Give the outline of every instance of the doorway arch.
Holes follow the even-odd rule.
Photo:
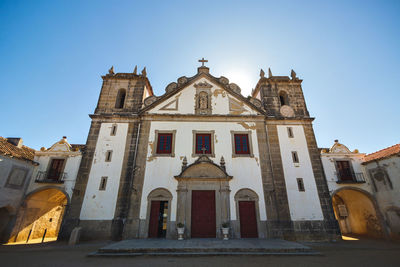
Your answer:
[[[25,198],[18,212],[16,222],[8,243],[37,243],[57,240],[58,234],[62,223],[66,208],[69,204],[69,198],[66,192],[59,188],[50,186],[38,189],[29,193]]]
[[[343,234],[381,238],[385,237],[385,230],[383,218],[378,208],[376,201],[369,192],[353,187],[343,187],[333,192],[332,197],[332,202],[335,216],[338,221],[340,229]]]

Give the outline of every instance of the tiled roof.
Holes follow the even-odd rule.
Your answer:
[[[0,155],[2,155],[18,159],[26,160],[34,162],[33,161],[35,153],[35,150],[24,145],[20,148],[12,144],[7,141],[7,138],[0,137]]]
[[[364,159],[364,163],[388,157],[392,155],[400,153],[400,144],[397,144],[392,146],[378,151],[370,154],[366,155]]]

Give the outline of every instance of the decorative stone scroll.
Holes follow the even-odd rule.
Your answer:
[[[173,82],[169,84],[168,85],[165,89],[166,93],[168,93],[174,91],[176,88],[177,90],[178,84],[175,82]]]
[[[178,80],[178,85],[180,85],[180,86],[187,83],[188,82],[188,78],[184,76],[183,76],[179,78],[178,78],[177,82]]]
[[[256,98],[251,97],[249,101],[255,106],[259,108],[262,108],[262,104],[260,100]]]
[[[194,84],[194,87],[197,88],[208,88],[206,89],[212,88],[212,85],[208,83],[205,81],[204,82],[200,82],[196,84]]]
[[[228,85],[229,83],[229,81],[226,77],[222,76],[218,79],[220,83],[224,85]]]
[[[154,96],[151,96],[147,97],[144,101],[144,105],[147,106],[148,106],[154,103],[157,99],[157,97],[153,95]]]
[[[239,86],[238,85],[234,83],[230,83],[229,86],[229,88],[233,91],[238,94],[241,94],[241,90]]]

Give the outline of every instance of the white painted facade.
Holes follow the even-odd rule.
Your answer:
[[[277,127],[284,174],[291,218],[293,221],[304,220],[323,220],[323,216],[319,198],[307,145],[306,137],[305,136],[303,126],[299,125],[278,125]],[[297,178],[303,178],[305,191],[303,192],[299,191],[297,183]],[[297,152],[299,163],[294,163],[292,157],[292,151]],[[293,136],[291,139],[288,135],[288,131],[287,127],[292,127],[293,132]]]
[[[41,188],[46,187],[50,185],[53,187],[59,188],[67,193],[69,198],[73,197],[72,196],[80,164],[82,158],[82,154],[80,150],[73,151],[70,144],[63,138],[47,150],[46,151],[43,147],[41,151],[36,151],[34,161],[39,163],[39,166],[35,170],[33,177],[31,180],[27,193],[28,194],[34,191],[40,190]],[[40,174],[48,171],[52,159],[65,159],[65,164],[62,172],[65,173],[62,183],[39,183],[36,181]]]
[[[82,206],[80,217],[81,220],[113,220],[117,199],[124,156],[128,127],[128,123],[102,123],[100,129],[95,151],[86,189],[85,196]],[[107,177],[106,190],[99,190],[100,183],[102,177]],[[107,151],[112,151],[111,161],[107,162],[106,159],[106,155]],[[118,126],[114,136],[111,135],[112,125]]]
[[[179,122],[157,121],[151,123],[149,141],[149,145],[140,211],[140,218],[145,220],[147,208],[147,197],[151,191],[157,188],[166,188],[172,193],[173,197],[171,204],[171,220],[174,221],[176,217],[177,181],[173,177],[181,172],[182,160],[186,156],[188,161],[188,165],[192,164],[198,157],[192,157],[193,137],[193,130],[200,131],[207,131],[214,130],[214,147],[215,157],[210,158],[218,165],[222,155],[224,157],[226,165],[226,172],[234,178],[229,182],[230,188],[230,212],[232,220],[236,220],[236,210],[234,198],[237,191],[244,188],[248,188],[256,192],[259,198],[260,220],[266,220],[267,216],[265,209],[262,181],[259,160],[258,144],[255,130],[251,130],[252,150],[255,157],[232,157],[231,131],[249,131],[242,124],[231,122]],[[155,130],[176,130],[175,157],[160,157],[152,156],[152,150],[156,149]],[[255,124],[250,122],[245,124],[251,128]]]
[[[350,185],[338,183],[339,179],[337,174],[337,170],[335,164],[335,160],[349,160],[354,171],[354,173],[361,173],[364,178],[366,182],[364,183],[354,183],[350,186],[363,190],[372,194],[372,186],[370,181],[362,165],[363,159],[365,155],[364,153],[358,153],[351,152],[347,149],[348,150],[334,150],[331,152],[325,151],[321,153],[321,158],[329,190],[330,194],[341,188]]]

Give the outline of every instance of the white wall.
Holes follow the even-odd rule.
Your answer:
[[[299,125],[278,125],[277,128],[281,154],[289,205],[290,213],[292,221],[301,220],[323,220],[323,216],[317,189],[311,163],[304,131],[303,126]],[[296,178],[303,178],[305,190],[305,192],[299,192]],[[299,164],[294,164],[292,158],[292,151],[297,151],[299,159]],[[288,136],[287,127],[292,127],[294,138],[289,138]]]
[[[362,165],[361,165],[364,154],[334,154],[323,153],[321,156],[322,163],[330,194],[332,195],[333,192],[342,187],[347,187],[349,186],[361,189],[366,191],[372,193],[371,185],[368,177],[364,171]],[[335,163],[334,159],[339,160],[350,160],[352,166],[355,173],[363,173],[365,180],[366,178],[366,183],[339,184],[337,183],[338,179],[335,173],[336,172]]]
[[[41,154],[40,155],[36,155],[34,161],[38,162],[39,164],[35,171],[27,192],[27,194],[42,187],[50,185],[47,183],[39,183],[35,182],[38,172],[44,172],[48,171],[49,164],[52,158],[65,158],[66,162],[63,172],[65,172],[64,183],[51,183],[51,186],[58,187],[64,190],[68,195],[71,200],[73,189],[75,185],[77,174],[79,169],[82,156],[80,152],[54,152],[44,153],[36,152]]]
[[[180,174],[183,156],[187,156],[188,165],[193,163],[198,157],[192,158],[193,135],[192,130],[215,130],[215,135],[214,146],[215,158],[211,158],[214,162],[219,165],[221,156],[225,158],[227,174],[234,176],[229,183],[230,187],[231,219],[236,221],[236,210],[234,198],[237,191],[244,188],[250,188],[258,194],[259,200],[260,220],[266,220],[266,215],[261,173],[259,162],[259,155],[256,131],[252,129],[252,145],[254,158],[246,157],[232,158],[231,130],[238,131],[248,131],[243,126],[237,123],[229,122],[157,122],[152,122],[150,129],[149,144],[141,204],[140,215],[140,219],[145,219],[147,210],[147,198],[149,193],[153,190],[160,187],[168,189],[173,196],[171,211],[171,219],[173,222],[176,218],[177,182],[174,176]],[[152,157],[152,148],[155,136],[155,130],[176,130],[175,157]],[[246,123],[250,126],[254,126],[254,123]],[[153,149],[157,149],[155,145]]]
[[[110,220],[114,218],[115,209],[119,187],[121,172],[125,149],[128,127],[128,123],[117,123],[117,131],[115,136],[110,135],[112,126],[115,123],[102,123],[100,129],[89,177],[81,212],[80,217],[81,220]],[[99,190],[100,182],[102,176],[108,176],[106,190],[102,191]],[[107,150],[113,150],[111,162],[105,162],[105,158]]]

